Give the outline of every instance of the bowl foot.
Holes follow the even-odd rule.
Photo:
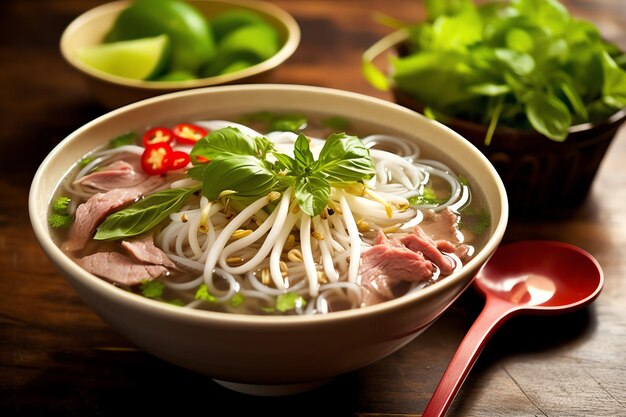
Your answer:
[[[228,389],[245,394],[259,396],[282,396],[303,393],[319,387],[329,382],[331,379],[322,380],[303,383],[267,385],[261,384],[249,384],[232,382],[214,379],[215,382]]]

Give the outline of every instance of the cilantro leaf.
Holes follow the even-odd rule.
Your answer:
[[[155,280],[150,281],[145,281],[140,284],[140,289],[144,297],[153,299],[157,299],[162,297],[165,285],[162,281]]]
[[[302,307],[307,304],[306,300],[301,296],[296,293],[292,292],[287,292],[289,293],[282,294],[277,297],[276,304],[276,310],[283,312],[294,309],[298,306]]]
[[[52,205],[52,209],[55,213],[60,214],[67,214],[68,210],[69,203],[71,202],[71,199],[67,197],[61,196],[56,199]]]
[[[137,137],[137,132],[126,132],[114,138],[109,141],[109,145],[111,148],[115,148],[123,146],[135,144]]]
[[[205,302],[214,303],[217,301],[216,297],[209,292],[207,287],[206,284],[201,284],[198,288],[195,295],[195,299],[199,299],[205,301]]]

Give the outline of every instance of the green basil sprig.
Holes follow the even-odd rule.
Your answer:
[[[203,182],[202,194],[210,199],[216,199],[224,191],[234,191],[230,198],[244,198],[259,197],[272,191],[283,191],[290,186],[294,186],[296,200],[303,211],[312,216],[319,215],[327,204],[332,185],[337,185],[370,179],[376,173],[368,150],[357,137],[344,134],[333,134],[326,141],[317,160],[313,157],[307,137],[300,133],[294,145],[294,157],[277,152],[266,138],[251,138],[234,128],[226,128],[212,132],[195,145],[190,155],[195,166],[187,173],[193,178]],[[272,154],[277,161],[273,164],[267,160],[268,153]]]
[[[188,198],[195,192],[199,190],[199,186],[190,188],[168,189],[157,192],[142,199],[127,208],[109,215],[99,226],[94,237],[95,240],[110,240],[139,235],[148,231],[159,224],[171,213],[180,209]]]

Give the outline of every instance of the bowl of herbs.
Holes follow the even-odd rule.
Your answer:
[[[447,125],[469,140],[491,160],[504,181],[514,215],[544,216],[569,214],[585,200],[599,166],[614,136],[626,118],[626,54],[616,45],[604,39],[595,24],[574,17],[558,0],[525,0],[482,3],[476,6],[471,0],[462,0],[455,2],[426,1],[427,18],[423,22],[404,24],[394,21],[397,30],[373,45],[363,54],[363,74],[374,87],[391,91],[396,101]]]

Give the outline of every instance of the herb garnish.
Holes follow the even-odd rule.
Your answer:
[[[94,240],[101,240],[120,239],[126,237],[139,235],[151,229],[159,224],[171,213],[179,210],[188,198],[200,188],[194,187],[192,188],[168,189],[154,193],[144,198],[127,208],[109,215],[101,224],[97,229]]]
[[[188,198],[199,189],[210,200],[218,200],[223,192],[227,191],[230,199],[250,200],[259,198],[273,191],[283,192],[292,185],[295,190],[295,198],[302,210],[311,216],[319,215],[327,205],[332,186],[344,186],[372,178],[376,172],[368,150],[357,137],[344,134],[333,134],[326,140],[317,160],[313,157],[307,137],[299,134],[294,147],[294,157],[277,152],[266,137],[251,138],[235,128],[229,127],[211,132],[196,143],[189,156],[194,166],[186,172],[188,176],[201,182],[197,187],[159,191],[144,198],[125,209],[109,215],[98,228],[94,240],[118,239],[141,234],[158,225],[170,214],[180,209]],[[269,156],[273,156],[274,162],[270,161]]]
[[[194,166],[188,174],[193,178],[203,182],[202,194],[210,199],[216,199],[224,191],[234,191],[230,198],[257,198],[272,191],[283,191],[290,186],[294,186],[296,199],[301,209],[311,216],[319,215],[328,202],[332,185],[336,186],[370,179],[376,173],[368,150],[357,137],[344,134],[334,134],[327,138],[317,161],[311,152],[308,139],[301,133],[294,144],[294,157],[277,152],[266,138],[251,139],[235,128],[224,128],[210,133],[195,145],[190,155]],[[266,157],[271,154],[277,161],[272,164]],[[207,160],[212,161],[207,164],[201,162]]]
[[[408,50],[400,56],[391,58],[393,82],[397,89],[411,96],[426,106],[425,113],[444,120],[446,115],[490,126],[485,142],[489,144],[496,125],[524,129],[533,129],[554,141],[564,141],[571,125],[604,119],[626,106],[626,85],[625,54],[614,45],[603,40],[598,30],[593,24],[574,18],[558,0],[522,0],[486,3],[476,7],[471,0],[442,1],[428,0],[427,5],[428,21],[404,27],[409,39],[403,44]],[[364,57],[363,73],[373,86],[384,89],[390,87],[387,77]]]
[[[66,228],[70,226],[73,221],[73,217],[69,213],[69,204],[71,201],[69,197],[61,196],[54,200],[51,206],[51,212],[48,217],[48,222],[51,227],[57,229]]]

